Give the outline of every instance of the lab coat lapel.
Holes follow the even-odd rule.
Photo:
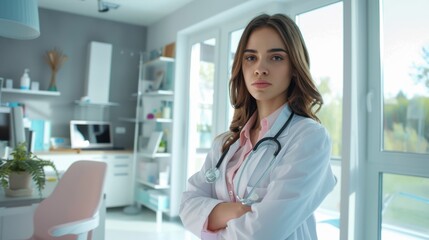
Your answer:
[[[258,150],[252,154],[252,152],[250,152],[238,171],[234,179],[234,188],[237,189],[237,184],[241,184],[238,187],[238,193],[240,197],[242,197],[247,194],[247,186],[254,186],[262,174],[269,166],[269,165],[273,160],[275,148],[270,142],[271,146],[267,147],[262,144]],[[266,133],[262,138],[269,137],[274,137],[286,122],[292,112],[287,105],[285,105],[273,125]],[[283,138],[288,134],[290,124],[283,132],[279,137],[279,139]],[[264,176],[264,177],[260,185],[255,187],[263,187],[269,176]],[[283,148],[284,141],[279,141]],[[245,165],[247,160],[249,162]]]
[[[292,112],[287,104],[283,107],[283,108],[281,112],[275,121],[272,127],[268,130],[264,136],[264,137],[268,137],[269,136],[274,137],[283,126],[285,124],[289,117]],[[279,137],[282,137],[288,134],[289,128],[291,124],[289,124],[289,125],[283,132]]]
[[[229,150],[224,160],[220,166],[220,169],[219,169],[221,173],[219,179],[217,180],[215,185],[216,193],[219,199],[225,200],[229,200],[230,198],[229,197],[226,180],[226,170],[227,164],[233,156],[234,154],[237,150],[239,146],[239,141],[237,140],[236,142],[231,145]],[[219,159],[221,155],[221,153],[220,152],[217,159]]]
[[[266,168],[269,161],[271,162],[274,151],[268,150],[270,148],[264,147],[266,146],[262,146],[255,152],[250,152],[240,167],[234,179],[234,191],[238,188],[238,192],[234,192],[240,196],[238,197],[243,197],[247,195],[247,186],[254,186],[258,180],[262,173]]]

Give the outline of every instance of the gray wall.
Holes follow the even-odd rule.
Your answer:
[[[19,88],[21,76],[25,68],[29,68],[31,80],[39,82],[41,90],[46,90],[49,84],[50,76],[50,70],[44,58],[45,52],[55,47],[60,49],[69,57],[57,74],[57,86],[61,96],[45,96],[3,93],[1,102],[16,101],[25,104],[27,118],[32,119],[46,119],[51,121],[52,127],[52,136],[59,137],[69,137],[69,121],[76,118],[89,117],[112,121],[114,126],[125,127],[126,134],[115,134],[115,141],[117,146],[131,148],[133,144],[134,124],[120,121],[120,117],[135,117],[135,104],[130,96],[136,91],[138,80],[138,74],[139,52],[144,50],[146,43],[146,35],[147,29],[144,27],[103,20],[39,8],[41,37],[33,40],[17,40],[0,37],[0,77],[14,79],[14,88]],[[84,95],[87,61],[87,50],[89,41],[110,42],[113,46],[109,100],[120,104],[120,106],[103,108],[97,107],[81,108],[73,102],[79,99]],[[82,111],[89,115],[82,115]]]

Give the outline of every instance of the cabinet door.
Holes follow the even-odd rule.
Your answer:
[[[0,208],[0,239],[6,240],[11,239],[27,239],[32,236],[33,230],[33,215],[37,204],[33,205],[20,207],[4,208]]]
[[[133,186],[131,173],[132,169],[132,154],[119,154],[117,155],[108,155],[106,161],[108,165],[108,170],[106,178],[105,186],[106,200],[106,207],[113,207],[130,205],[132,202],[132,194]]]

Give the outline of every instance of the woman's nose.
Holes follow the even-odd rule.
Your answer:
[[[267,75],[269,74],[268,70],[264,65],[264,64],[260,62],[261,63],[257,64],[256,69],[255,67],[254,73],[256,76]]]

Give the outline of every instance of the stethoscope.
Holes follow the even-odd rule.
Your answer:
[[[280,151],[282,147],[278,139],[280,135],[287,127],[291,121],[294,114],[294,112],[292,112],[287,120],[275,135],[274,137],[265,137],[259,140],[255,145],[252,150],[247,159],[251,159],[252,155],[257,151],[258,147],[262,144],[269,144],[270,142],[275,145],[276,149],[270,162],[270,163],[258,180],[254,185],[254,186],[248,193],[245,197],[241,198],[238,193],[238,187],[240,184],[242,174],[247,165],[249,161],[248,160],[244,161],[244,166],[240,172],[236,186],[236,191],[237,198],[241,203],[246,205],[250,205],[256,201],[259,197],[254,193],[255,188],[267,174],[273,165],[277,156]],[[208,169],[205,173],[205,179],[207,183],[214,183],[220,176],[220,172],[219,168],[230,148],[227,148],[222,154],[215,167]]]

